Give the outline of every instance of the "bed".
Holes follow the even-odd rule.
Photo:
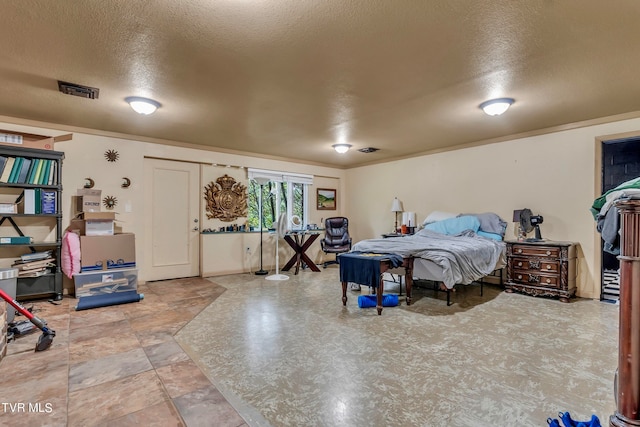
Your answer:
[[[428,280],[444,286],[448,292],[447,298],[449,303],[450,290],[457,284],[468,284],[482,279],[505,266],[505,245],[503,239],[506,223],[493,213],[466,214],[429,222],[427,217],[425,228],[409,236],[362,240],[353,246],[352,251],[383,253],[391,253],[406,257],[414,257],[413,278],[420,280]]]

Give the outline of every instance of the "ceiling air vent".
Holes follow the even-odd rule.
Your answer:
[[[371,153],[375,152],[379,150],[378,148],[370,147],[367,147],[357,150],[364,153]]]
[[[92,99],[97,99],[99,96],[99,89],[72,83],[60,81],[58,81],[59,91],[65,94]]]

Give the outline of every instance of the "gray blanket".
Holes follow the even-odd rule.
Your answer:
[[[450,236],[426,230],[421,230],[412,236],[381,239],[370,239],[357,242],[351,250],[365,252],[394,253],[404,257],[411,256],[431,261],[443,269],[444,283],[448,288],[452,288],[455,284],[468,284],[489,274],[495,269],[505,248],[505,243],[479,236],[469,230],[455,236]]]

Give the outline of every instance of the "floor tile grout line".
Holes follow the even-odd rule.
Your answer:
[[[79,316],[74,314],[74,298],[70,295],[64,295],[64,306],[60,308],[60,312],[56,312],[55,309],[46,316],[64,316],[65,318],[62,323],[56,322],[56,327],[59,331],[59,336],[64,335],[66,342],[59,349],[65,352],[62,356],[67,359],[59,360],[64,363],[64,368],[66,375],[66,389],[65,402],[63,406],[65,410],[62,417],[64,424],[69,425],[69,412],[72,407],[71,377],[72,365],[75,365],[71,361],[71,347],[74,342],[73,336],[76,331],[87,330],[86,328],[95,328],[105,325],[113,324],[115,320],[111,319],[103,320],[100,316],[118,307],[100,307],[102,310],[94,315],[86,315],[86,318],[98,323],[87,325],[82,325],[83,314]],[[204,295],[196,295],[197,299],[204,301],[204,306],[195,311],[189,311],[182,324],[178,330],[172,331],[168,331],[167,338],[171,339],[157,344],[172,342],[178,346],[203,376],[209,385],[219,392],[221,392],[214,382],[209,378],[195,360],[185,351],[176,338],[177,334],[203,311],[213,303],[227,289],[211,281],[204,278],[204,282],[200,282],[201,286],[197,286],[197,290],[204,290],[208,285],[220,286],[222,291]],[[128,311],[125,310],[120,312],[122,318],[116,321],[127,320],[123,325],[132,333],[135,338],[135,347],[130,349],[129,351],[138,349],[142,350],[148,363],[150,368],[136,373],[135,375],[152,370],[162,390],[162,397],[163,401],[171,401],[169,405],[176,416],[184,426],[188,426],[187,422],[180,411],[161,377],[158,373],[158,369],[151,361],[145,350],[140,332],[144,332],[146,329],[139,331],[134,331],[132,326],[135,320],[128,315]],[[167,294],[165,292],[159,292],[151,286],[146,285],[144,290],[150,294],[159,297]],[[126,376],[101,383],[93,385],[87,388],[108,384],[113,381],[121,380],[133,375],[126,375]],[[84,362],[98,361],[101,357],[93,357],[89,348],[88,357]],[[237,426],[248,425],[246,419],[236,410],[236,412],[242,421]],[[191,297],[183,295],[172,300],[178,303]],[[153,306],[156,303],[151,303],[151,311],[150,315],[157,315],[161,316]],[[178,280],[173,282],[177,285],[181,285],[188,288],[189,282],[182,283]],[[133,414],[148,408],[149,406],[124,415],[119,415],[116,419],[122,416]],[[236,408],[231,404],[224,395],[225,403],[230,405],[235,410]],[[117,352],[112,354],[108,354],[102,357],[113,356],[121,352]],[[72,331],[71,327],[71,323],[77,326]],[[175,363],[170,363],[162,366],[169,366]],[[189,393],[183,393],[180,397]],[[192,307],[200,307],[196,305]],[[89,339],[92,339],[89,334]]]
[[[71,307],[68,302],[68,312],[66,329],[67,333],[67,345],[66,343],[67,351],[67,381],[66,400],[65,423],[68,427],[69,423],[69,419],[70,397],[70,385],[71,363],[71,359],[70,355],[71,351],[71,336],[70,332],[71,320]]]
[[[219,383],[213,378],[208,375],[197,358],[192,355],[197,354],[197,352],[187,345],[183,345],[177,340],[175,340],[178,344],[194,363],[207,379],[222,395],[225,399],[245,422],[248,426],[263,427],[271,427],[271,424],[262,416],[258,410],[247,403]],[[247,419],[248,417],[255,423],[250,423]]]

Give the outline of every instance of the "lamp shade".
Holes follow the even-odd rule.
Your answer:
[[[392,203],[391,212],[402,212],[403,210],[402,202],[400,201],[396,198],[395,197]]]
[[[415,212],[403,212],[402,216],[402,220],[401,224],[404,225],[411,227],[415,227],[416,225],[416,216]]]
[[[499,98],[486,101],[478,106],[488,115],[495,116],[503,114],[514,102],[514,98]]]

